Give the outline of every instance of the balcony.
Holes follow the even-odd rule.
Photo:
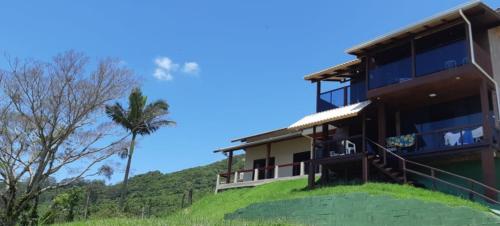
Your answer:
[[[353,104],[358,103],[367,99],[366,96],[366,88],[364,82],[359,82],[357,83],[353,83],[350,85],[339,88],[321,93],[319,98],[318,107],[318,112],[324,111],[341,107]]]
[[[439,72],[458,68],[469,63],[468,46],[465,35],[465,27],[461,24],[426,36],[413,39],[407,42],[383,51],[378,52],[369,57],[369,68],[368,75],[369,81],[368,88],[371,90],[410,81],[420,77],[430,75]]]
[[[386,138],[386,146],[389,150],[403,154],[407,154],[411,155],[418,154],[424,154],[433,152],[437,152],[470,148],[486,145],[484,137],[482,124],[473,124],[471,125],[467,125],[442,129],[420,133],[391,137]]]

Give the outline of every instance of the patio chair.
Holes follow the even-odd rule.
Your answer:
[[[343,147],[344,145],[345,150],[345,154],[352,154],[356,153],[356,144],[348,140],[343,140],[342,143]]]

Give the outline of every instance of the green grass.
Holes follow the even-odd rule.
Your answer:
[[[190,207],[183,210],[175,214],[159,219],[140,220],[132,219],[114,219],[99,221],[92,221],[84,223],[73,223],[68,225],[74,226],[87,225],[288,225],[284,222],[279,220],[273,223],[265,222],[239,222],[224,221],[224,215],[245,207],[250,204],[268,201],[300,198],[314,196],[356,193],[366,193],[372,195],[385,195],[393,197],[397,199],[412,199],[426,202],[439,203],[452,207],[466,207],[485,212],[490,210],[483,205],[453,196],[404,185],[404,186],[393,184],[369,183],[362,185],[340,185],[328,187],[323,187],[312,190],[304,190],[307,183],[305,179],[276,182],[267,184],[253,188],[238,189],[226,191],[216,194],[209,195],[196,202]]]
[[[340,185],[328,187],[324,187],[312,190],[303,190],[307,182],[304,178],[300,180],[294,180],[272,183],[249,189],[229,190],[216,195],[210,195],[194,203],[192,207],[187,209],[175,215],[187,216],[196,218],[203,217],[210,219],[223,219],[225,213],[229,213],[253,203],[276,200],[288,199],[322,195],[329,195],[355,193],[366,193],[374,195],[388,195],[400,199],[414,199],[426,202],[435,202],[444,204],[451,207],[463,206],[482,211],[488,211],[488,208],[480,204],[466,200],[453,196],[405,185],[374,183],[369,183],[362,185]]]

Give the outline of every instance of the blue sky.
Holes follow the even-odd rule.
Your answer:
[[[83,52],[94,59],[108,56],[120,58],[142,78],[143,91],[151,99],[166,99],[171,106],[170,118],[179,124],[175,127],[163,129],[151,136],[140,138],[132,168],[133,175],[153,170],[168,172],[206,164],[224,158],[221,154],[211,153],[216,148],[230,145],[229,141],[233,138],[287,126],[304,115],[314,111],[315,86],[301,79],[304,75],[353,58],[343,52],[347,48],[453,7],[465,1],[446,1],[425,0],[413,1],[362,1],[358,0],[342,1],[196,1],[189,0],[165,1],[107,1],[97,0],[75,1],[52,0],[47,1],[22,1],[2,2],[0,9],[0,52],[24,58],[48,59],[58,53],[71,49]],[[484,1],[494,8],[500,7],[500,0]],[[114,183],[122,177],[121,173],[113,177]]]

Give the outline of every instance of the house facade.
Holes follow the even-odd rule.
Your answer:
[[[303,176],[309,178],[309,186],[337,181],[390,181],[437,189],[443,188],[490,202],[498,202],[498,190],[500,183],[500,161],[497,157],[500,138],[499,96],[500,88],[500,13],[479,1],[473,1],[402,29],[348,49],[347,53],[353,55],[353,60],[307,75],[304,79],[314,85],[316,92],[316,111],[283,128],[233,140],[234,145],[216,150],[228,156],[228,171],[218,175],[217,189],[252,186],[278,179],[285,179]],[[235,151],[245,151],[245,169],[232,170],[232,156]],[[324,89],[326,83],[335,83],[338,88],[331,90]]]

